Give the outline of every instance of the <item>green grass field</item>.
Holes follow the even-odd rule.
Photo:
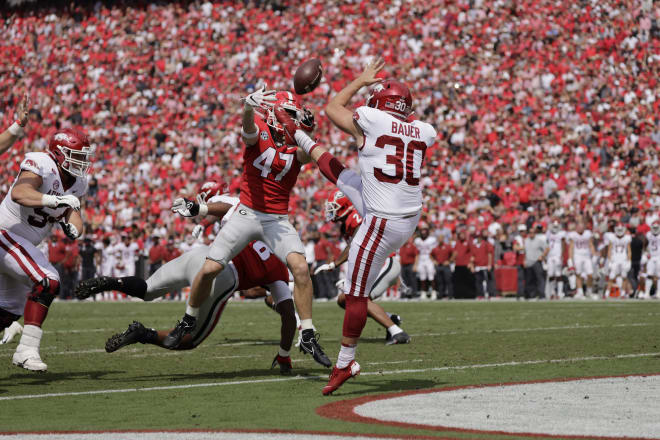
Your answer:
[[[29,373],[10,364],[17,340],[0,348],[0,431],[155,429],[259,429],[302,430],[475,438],[474,434],[431,431],[339,421],[318,416],[314,410],[325,403],[372,394],[441,387],[561,378],[660,372],[660,320],[660,302],[523,302],[501,301],[485,302],[383,303],[385,309],[403,315],[403,328],[413,337],[410,345],[384,346],[384,330],[369,320],[357,352],[363,375],[347,383],[330,398],[320,394],[330,372],[296,351],[292,356],[297,377],[281,379],[278,370],[270,370],[270,363],[277,350],[280,319],[260,302],[231,302],[214,332],[196,351],[174,352],[138,344],[108,355],[103,349],[105,341],[112,333],[122,331],[134,318],[154,328],[168,328],[183,312],[183,303],[54,303],[44,329],[42,357],[49,367],[47,374]],[[333,361],[337,356],[343,313],[334,303],[316,303],[314,321],[321,334],[321,343]],[[14,396],[175,386],[205,383],[200,387],[43,397],[38,399],[10,399]],[[504,438],[484,434],[482,438]]]

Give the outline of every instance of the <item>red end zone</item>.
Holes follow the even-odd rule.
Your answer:
[[[592,380],[594,384],[606,379],[645,378],[653,379],[656,385],[660,378],[660,373],[646,374],[573,378],[565,378],[545,380],[450,387],[382,394],[334,402],[317,408],[316,412],[321,416],[353,422],[394,426],[404,428],[465,433],[503,435],[522,437],[573,438],[577,439],[592,438],[598,438],[603,440],[634,439],[660,439],[659,431],[652,431],[641,436],[637,435],[600,435],[564,434],[555,434],[543,432],[531,432],[483,429],[470,429],[444,425],[435,423],[431,424],[406,422],[389,420],[384,416],[367,416],[357,413],[367,406],[376,407],[381,405],[373,405],[374,402],[382,402],[383,407],[389,404],[388,400],[419,395],[425,398],[433,394],[446,393],[459,390],[470,392],[485,390],[490,391],[496,387],[509,387],[540,384],[557,385],[573,382],[587,383]],[[622,396],[612,395],[612,399],[624,409],[628,403],[619,400]],[[660,414],[660,404],[656,403],[657,410],[656,414]],[[563,419],[557,418],[557,424],[561,424]],[[447,408],[449,412],[453,408]]]

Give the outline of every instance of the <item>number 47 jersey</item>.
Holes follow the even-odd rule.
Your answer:
[[[29,240],[35,247],[48,235],[54,223],[58,222],[63,220],[68,207],[56,208],[49,208],[45,207],[33,208],[23,206],[13,201],[11,197],[11,190],[15,184],[16,180],[0,205],[0,229],[8,231]],[[79,198],[83,196],[87,189],[86,179],[77,178],[71,187],[65,190],[61,180],[57,164],[47,153],[37,152],[26,153],[25,158],[20,166],[21,171],[28,171],[38,175],[42,178],[42,184],[37,190],[42,193],[60,196],[67,194],[72,194]]]
[[[362,193],[367,212],[383,218],[398,218],[415,214],[422,209],[422,197],[420,185],[421,169],[427,148],[435,143],[436,131],[430,124],[417,120],[410,122],[403,121],[379,109],[363,106],[357,109],[353,116],[354,121],[364,132],[364,144],[358,148],[360,170],[363,186]]]

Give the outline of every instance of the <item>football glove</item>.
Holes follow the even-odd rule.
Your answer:
[[[1,340],[0,339],[0,344],[6,344],[12,341],[15,336],[21,334],[23,330],[22,326],[17,322],[19,321],[14,321],[10,326],[5,329],[4,334]]]
[[[320,272],[333,270],[336,267],[334,262],[331,262],[318,266],[314,272],[314,275],[316,275],[320,273]]]
[[[282,124],[284,131],[285,143],[289,145],[297,145],[296,141],[295,136],[296,131],[300,128],[300,123],[292,118],[286,111],[283,107],[276,107],[274,111],[276,117],[278,121]]]
[[[57,196],[48,194],[43,194],[42,199],[42,203],[44,207],[55,208],[59,208],[67,206],[75,210],[80,210],[80,201],[76,196],[72,195]]]
[[[80,235],[79,231],[77,229],[73,224],[64,222],[60,222],[60,226],[61,226],[63,231],[67,237],[73,240],[77,239]]]
[[[273,102],[276,100],[275,93],[276,95],[276,91],[270,90],[266,91],[266,84],[264,84],[259,88],[255,90],[255,91],[244,98],[244,102],[251,107],[256,108],[260,108]]]
[[[198,196],[196,201],[184,198],[177,198],[173,203],[171,210],[176,213],[184,217],[195,217],[199,215],[204,216],[208,213],[208,208],[207,204],[203,201],[203,197]]]
[[[200,236],[202,236],[205,229],[205,228],[203,225],[199,224],[195,226],[192,231],[191,234],[195,239],[199,239]]]

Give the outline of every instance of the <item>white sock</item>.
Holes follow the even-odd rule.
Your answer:
[[[617,277],[616,282],[617,287],[621,290],[623,284],[623,280],[622,277]]]
[[[584,294],[583,288],[581,286],[579,289],[578,287],[577,294],[579,296],[583,296]]]
[[[309,329],[313,329],[312,319],[311,318],[309,319],[304,319],[300,320],[301,329],[304,330]]]
[[[650,278],[645,280],[645,296],[650,296],[650,293],[652,285],[652,281]]]
[[[187,305],[185,313],[193,317],[197,318],[199,315],[199,307],[193,307],[189,305]]]
[[[280,357],[289,357],[291,351],[285,350],[280,347],[278,353]]]
[[[558,297],[562,297],[564,296],[563,285],[563,281],[557,281],[557,295]]]
[[[400,327],[395,324],[394,324],[387,329],[387,330],[391,336],[393,336],[397,334],[402,333],[403,331]]]
[[[17,350],[21,349],[21,347],[34,349],[38,352],[39,351],[40,343],[42,337],[43,331],[40,327],[33,325],[28,324],[24,326],[23,331]]]
[[[337,368],[341,369],[347,367],[350,362],[355,358],[356,349],[357,345],[347,346],[342,343],[341,347],[336,365]]]

